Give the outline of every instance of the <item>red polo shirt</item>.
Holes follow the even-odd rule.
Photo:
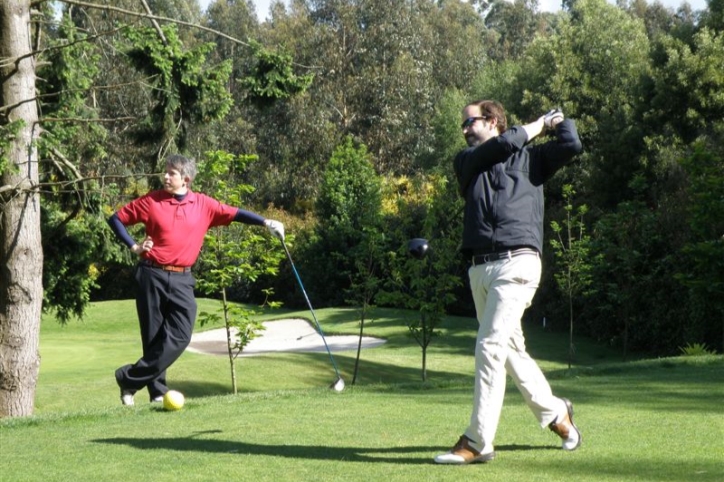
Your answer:
[[[189,191],[183,200],[179,202],[174,196],[164,190],[157,190],[149,193],[127,204],[117,212],[118,218],[126,226],[142,223],[145,227],[146,234],[152,238],[154,244],[151,251],[142,255],[142,257],[160,264],[189,267],[195,263],[203,244],[205,233],[212,227],[229,225],[234,219],[238,209],[224,204],[206,195]]]

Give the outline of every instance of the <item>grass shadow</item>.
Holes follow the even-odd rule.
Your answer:
[[[339,462],[409,464],[416,465],[433,463],[431,453],[445,452],[450,447],[430,446],[380,447],[324,446],[318,445],[267,445],[230,440],[211,440],[202,436],[209,434],[219,434],[221,429],[199,432],[195,432],[184,438],[140,438],[118,437],[91,440],[92,442],[102,444],[123,445],[140,450],[167,450],[185,452],[198,452],[248,455],[334,461]],[[517,445],[504,445],[496,447],[496,451],[559,451],[557,447],[547,446]]]

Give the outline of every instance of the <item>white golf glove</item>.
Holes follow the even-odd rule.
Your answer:
[[[284,240],[285,234],[284,230],[284,226],[281,222],[274,220],[266,219],[263,224],[268,228],[270,233],[281,240]]]
[[[564,119],[564,115],[560,109],[557,108],[550,111],[544,115],[544,124],[547,129],[551,129],[555,128],[555,125]]]

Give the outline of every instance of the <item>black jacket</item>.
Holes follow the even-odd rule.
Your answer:
[[[574,156],[583,150],[574,122],[567,118],[556,126],[556,139],[539,145],[526,146],[527,136],[522,127],[514,127],[476,147],[467,148],[459,153],[453,162],[461,194],[465,200],[462,252],[466,255],[499,251],[528,245],[542,253],[543,247],[543,216],[544,212],[543,183],[572,160]]]

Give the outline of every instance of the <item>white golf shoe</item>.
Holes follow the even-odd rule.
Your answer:
[[[572,404],[568,399],[562,398],[566,408],[566,414],[560,416],[553,422],[549,426],[550,430],[557,434],[562,440],[562,450],[572,451],[580,447],[582,441],[582,437],[580,432],[573,421],[573,408]]]
[[[476,463],[485,463],[495,459],[495,452],[491,452],[483,454],[470,445],[471,440],[463,434],[452,449],[448,452],[438,455],[434,458],[434,462],[440,464],[462,465]]]

